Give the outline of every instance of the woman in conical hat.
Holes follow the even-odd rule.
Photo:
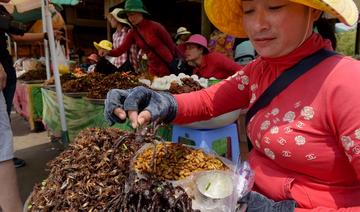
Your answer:
[[[348,57],[333,52],[331,42],[314,31],[314,25],[323,13],[329,14],[345,24],[352,25],[358,21],[358,10],[352,0],[204,0],[205,10],[211,22],[219,29],[228,34],[240,37],[248,37],[259,54],[257,58],[231,77],[206,89],[187,94],[173,95],[165,93],[158,93],[142,87],[135,88],[130,91],[111,90],[108,94],[105,109],[105,116],[110,122],[122,120],[128,116],[134,127],[159,119],[166,123],[181,124],[207,119],[240,108],[248,108],[251,112],[261,96],[275,80],[282,79],[280,87],[290,81],[283,78],[283,73],[292,75],[304,70],[308,70],[293,81],[271,100],[250,117],[246,129],[247,134],[253,146],[248,156],[248,160],[255,175],[254,190],[240,200],[250,211],[360,211],[360,84],[360,62]],[[311,56],[312,64],[307,60]]]

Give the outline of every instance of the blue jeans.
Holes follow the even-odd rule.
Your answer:
[[[274,201],[257,192],[251,191],[245,196],[239,200],[240,205],[243,204],[247,204],[247,207],[246,212],[292,212],[294,211],[296,206],[296,202],[292,200],[285,200],[277,202]]]
[[[17,82],[16,76],[16,72],[13,66],[13,62],[11,56],[9,55],[4,55],[6,56],[1,55],[0,61],[3,66],[5,71],[7,75],[7,79],[6,86],[3,90],[3,94],[5,99],[7,110],[8,115],[10,116],[12,105],[13,100],[16,88],[16,80]]]

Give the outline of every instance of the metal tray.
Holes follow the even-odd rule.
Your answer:
[[[45,80],[35,80],[27,81],[19,80],[19,82],[26,84],[40,84],[44,83]]]
[[[86,96],[88,92],[73,92],[65,93],[64,91],[64,95],[68,96],[69,97],[76,98],[80,98]]]

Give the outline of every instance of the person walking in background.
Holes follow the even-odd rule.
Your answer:
[[[124,18],[120,18],[118,15],[123,9],[119,8],[115,8],[112,12],[108,14],[107,18],[112,28],[116,30],[113,34],[112,36],[113,42],[112,41],[114,50],[115,49],[119,47],[123,42],[131,27],[131,25],[128,21],[128,20]],[[132,44],[134,45],[131,45],[130,50],[124,53],[117,57],[116,58],[113,62],[113,64],[117,67],[119,71],[134,71],[138,69],[138,48],[136,44]]]
[[[203,36],[199,34],[194,34],[184,43],[186,48],[185,53],[185,59],[189,66],[192,66],[193,68],[192,74],[196,74],[200,77],[209,78],[213,77],[217,79],[224,79],[234,74],[238,71],[242,69],[243,66],[236,63],[231,59],[220,53],[216,52],[210,52],[207,46],[207,39]]]
[[[12,58],[7,49],[7,41],[6,32],[0,29],[0,63],[6,74],[6,84],[5,82],[1,88],[2,94],[5,100],[6,110],[6,111],[8,115],[8,120],[10,120],[10,116],[11,112],[13,99],[15,94],[17,78],[16,77],[16,72],[14,67],[13,66],[13,62]],[[15,167],[21,167],[25,165],[26,164],[24,160],[19,158],[14,157],[13,160]],[[5,10],[4,6],[0,5],[0,9],[3,13],[7,13],[6,8]],[[0,0],[0,2],[8,3],[10,1],[8,0]],[[25,35],[23,33],[19,33],[19,35],[13,35],[16,36],[21,36]],[[44,33],[41,33],[40,37],[44,37]],[[11,36],[13,34],[7,33]]]
[[[219,29],[236,37],[248,37],[259,55],[255,60],[231,77],[200,91],[176,95],[164,92],[157,92],[144,87],[137,87],[127,90],[112,89],[107,96],[104,113],[109,123],[120,121],[128,117],[133,127],[143,126],[148,122],[161,120],[165,123],[183,124],[209,119],[234,110],[249,108],[246,131],[253,147],[247,157],[254,174],[254,189],[239,201],[247,211],[311,212],[351,212],[360,211],[360,94],[359,90],[360,72],[360,62],[350,57],[338,54],[333,51],[331,42],[323,32],[313,32],[320,22],[314,22],[322,17],[322,13],[328,13],[351,27],[358,21],[359,12],[353,0],[332,1],[322,0],[204,0],[204,6],[208,19]]]
[[[234,56],[234,61],[238,63],[238,64],[245,65],[255,59],[255,50],[253,46],[249,40],[242,42],[236,46]]]
[[[186,48],[185,42],[189,39],[192,33],[191,32],[186,29],[188,28],[183,27],[179,27],[175,36],[176,43],[178,47],[180,52],[184,55]]]
[[[148,71],[151,76],[163,76],[171,74],[170,65],[178,53],[178,50],[170,35],[164,27],[159,23],[147,19],[145,16],[150,14],[144,9],[144,6],[141,0],[127,0],[125,3],[125,7],[122,13],[126,14],[130,23],[134,26],[130,29],[123,42],[120,46],[110,51],[99,50],[99,55],[102,56],[106,55],[113,56],[118,56],[129,50],[132,44],[137,44],[147,56],[147,63]]]
[[[6,85],[6,73],[1,62],[0,65],[0,180],[1,184],[0,195],[0,210],[2,209],[3,212],[22,212],[22,204],[21,202],[17,184],[17,179],[13,161],[13,149],[12,132],[10,124],[9,117],[7,112],[7,108],[4,96],[2,91]]]

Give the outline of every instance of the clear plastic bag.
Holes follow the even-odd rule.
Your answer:
[[[57,41],[56,44],[56,54],[58,65],[59,73],[62,74],[68,73],[70,72],[70,68],[69,63],[66,58],[65,55],[63,47],[60,45],[60,41]]]
[[[247,162],[243,162],[238,168],[237,171],[207,171],[195,172],[190,176],[183,180],[173,182],[174,186],[180,186],[184,188],[188,195],[193,197],[192,208],[208,212],[231,212],[236,211],[238,200],[251,191],[254,181],[254,175]],[[204,192],[204,188],[210,193]],[[206,181],[207,178],[211,180]]]

